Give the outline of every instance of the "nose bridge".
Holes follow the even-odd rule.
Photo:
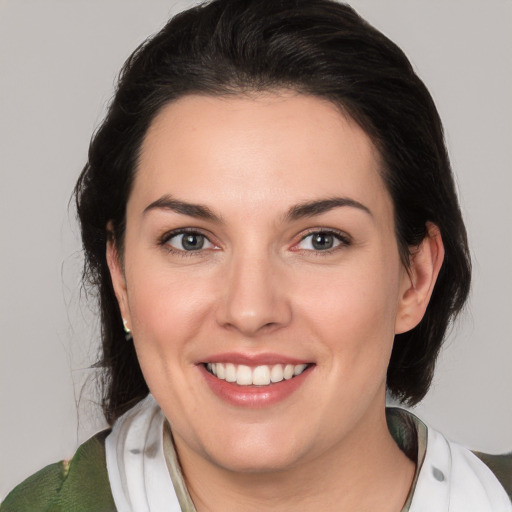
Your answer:
[[[248,336],[253,336],[264,330],[281,327],[289,322],[291,317],[291,311],[283,281],[283,276],[279,268],[281,263],[278,257],[269,250],[261,247],[247,247],[234,251],[230,258],[229,269],[226,273],[225,287],[222,301],[218,309],[218,320],[221,325],[233,328]]]

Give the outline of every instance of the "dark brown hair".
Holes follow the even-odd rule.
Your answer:
[[[103,405],[105,416],[110,423],[148,393],[132,343],[126,340],[106,261],[107,223],[112,222],[114,239],[120,254],[123,249],[126,204],[136,171],[140,147],[151,122],[164,105],[184,95],[194,93],[225,95],[286,88],[330,100],[360,124],[379,150],[383,161],[382,175],[394,203],[396,236],[403,261],[407,265],[410,250],[426,237],[426,222],[432,222],[439,227],[445,247],[445,259],[426,314],[418,326],[410,331],[396,336],[387,377],[388,390],[403,402],[414,404],[422,399],[430,386],[436,361],[447,327],[463,306],[469,291],[471,270],[466,237],[444,141],[442,125],[431,96],[402,51],[392,42],[362,19],[351,7],[328,0],[215,0],[178,14],[159,32],[136,49],[122,69],[115,95],[106,117],[91,141],[88,160],[76,185],[75,194],[85,254],[84,283],[95,287],[100,307],[102,331]]]

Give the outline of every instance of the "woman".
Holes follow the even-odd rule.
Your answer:
[[[98,287],[101,306],[105,380],[104,412],[113,429],[86,442],[68,464],[50,466],[18,487],[3,505],[5,510],[60,508],[64,510],[422,510],[511,510],[506,493],[508,458],[476,457],[401,410],[384,411],[386,390],[404,403],[417,404],[427,392],[446,327],[463,306],[469,288],[470,268],[467,244],[437,112],[427,91],[400,50],[347,7],[326,1],[241,2],[217,1],[180,14],[127,61],[110,112],[92,141],[88,163],[75,187],[86,258],[86,278]]]

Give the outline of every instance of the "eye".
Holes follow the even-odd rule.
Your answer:
[[[321,251],[328,251],[336,248],[340,246],[345,246],[350,245],[350,241],[348,237],[336,232],[330,231],[319,231],[310,232],[310,233],[302,238],[300,242],[296,245],[299,250]]]
[[[205,235],[197,232],[187,231],[172,234],[165,240],[165,244],[176,250],[190,252],[213,248],[216,247],[208,239]]]

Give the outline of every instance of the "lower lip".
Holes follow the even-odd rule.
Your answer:
[[[206,382],[215,395],[232,405],[250,408],[260,408],[272,405],[283,401],[299,389],[311,373],[314,367],[313,365],[307,368],[299,375],[287,380],[265,386],[241,386],[218,378],[212,375],[202,364],[198,366]]]

